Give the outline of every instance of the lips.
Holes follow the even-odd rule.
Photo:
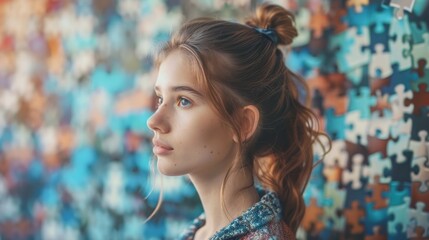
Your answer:
[[[153,152],[157,155],[163,155],[171,153],[174,149],[170,146],[167,144],[163,142],[158,139],[153,139],[153,141],[152,141],[154,146],[153,148]]]

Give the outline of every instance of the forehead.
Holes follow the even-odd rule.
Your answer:
[[[174,85],[185,85],[197,87],[197,78],[196,74],[195,69],[189,56],[179,50],[175,50],[167,55],[165,59],[161,63],[159,68],[158,75],[156,82],[156,86],[159,88],[168,87]]]

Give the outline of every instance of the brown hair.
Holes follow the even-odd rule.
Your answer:
[[[307,88],[304,81],[285,66],[283,54],[276,44],[289,45],[297,34],[292,13],[277,5],[265,4],[257,8],[256,15],[249,19],[245,25],[216,19],[200,18],[187,22],[173,35],[171,39],[160,51],[157,60],[158,65],[172,51],[179,50],[187,56],[200,86],[205,92],[214,108],[225,122],[240,136],[240,123],[237,110],[246,105],[255,105],[261,113],[257,132],[249,139],[240,139],[242,162],[234,163],[234,167],[243,166],[250,167],[259,181],[264,187],[277,193],[283,207],[283,219],[295,233],[306,210],[302,195],[313,168],[313,155],[312,146],[315,141],[319,141],[319,136],[325,134],[318,132],[318,123],[315,115],[309,108],[300,103],[298,91],[299,85]],[[278,43],[274,42],[254,28],[273,29],[277,35]]]

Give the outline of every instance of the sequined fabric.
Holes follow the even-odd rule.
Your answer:
[[[281,213],[282,209],[276,193],[272,192],[265,192],[261,198],[260,201],[247,210],[241,215],[233,220],[229,225],[216,232],[215,235],[210,238],[210,240],[224,240],[229,239],[252,240],[283,240],[296,239],[293,233],[290,229],[281,219]],[[193,240],[197,230],[205,224],[205,217],[204,213],[197,218],[196,218],[192,224],[179,239],[182,240]]]

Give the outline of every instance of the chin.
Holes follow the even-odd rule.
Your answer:
[[[170,162],[158,158],[157,165],[158,171],[162,174],[166,176],[181,176],[187,174]]]

